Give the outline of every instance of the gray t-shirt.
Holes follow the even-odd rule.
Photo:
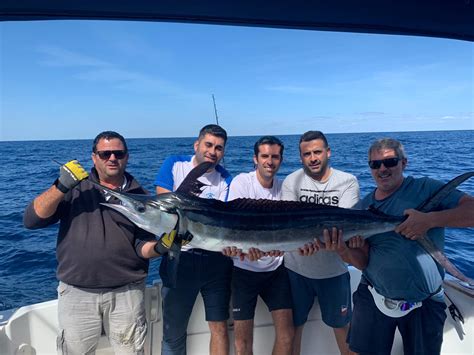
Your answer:
[[[368,266],[364,269],[363,274],[381,295],[395,299],[403,299],[415,302],[424,300],[439,289],[442,283],[442,275],[444,271],[438,267],[436,263],[429,254],[425,252],[418,242],[410,240],[392,231],[372,236],[367,239],[370,246]],[[387,198],[380,200],[376,200],[373,192],[366,196],[355,207],[365,209],[371,206],[384,213],[391,215],[403,215],[404,209],[415,208],[437,192],[439,188],[443,186],[442,182],[427,178],[420,178],[406,177],[399,189]],[[440,250],[444,250],[444,228],[433,228],[428,231],[427,235],[437,246]],[[464,193],[456,190],[443,200],[439,209],[448,209],[456,207]]]
[[[282,190],[282,200],[289,200],[348,208],[352,207],[358,202],[360,194],[359,187],[356,177],[350,174],[331,168],[331,174],[328,180],[323,183],[313,179],[304,172],[303,167],[286,177],[283,183]],[[329,278],[338,276],[347,272],[347,266],[335,252],[322,250],[310,256],[301,256],[296,252],[285,253],[284,260],[285,266],[289,269],[308,278],[319,279]]]

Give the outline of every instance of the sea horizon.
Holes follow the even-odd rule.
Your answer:
[[[381,134],[404,133],[413,133],[417,132],[421,133],[428,132],[467,132],[474,131],[474,127],[471,129],[449,129],[443,130],[412,130],[376,131],[354,132],[322,132],[326,135],[334,135],[357,134]],[[43,142],[66,141],[83,141],[90,140],[95,138],[95,136],[89,138],[85,138],[43,139],[24,139],[4,140],[0,139],[0,143],[7,142]],[[178,139],[183,139],[196,138],[197,134],[196,136],[183,136],[149,137],[134,137],[124,136],[127,140],[132,139]],[[268,135],[279,136],[301,136],[304,132],[299,133],[291,134],[263,134],[241,135],[228,135],[228,138],[257,137]],[[115,130],[119,133],[122,134],[119,130]],[[102,131],[98,131],[97,134],[98,134]]]

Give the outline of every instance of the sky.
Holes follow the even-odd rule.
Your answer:
[[[420,37],[345,33],[190,24],[112,21],[34,21],[34,22],[0,22],[0,141],[22,140],[91,139],[102,130],[116,130],[128,138],[169,137],[194,137],[203,125],[216,122],[212,96],[215,96],[219,122],[231,136],[274,134],[300,134],[310,129],[331,133],[444,130],[474,130],[474,44],[463,41]]]

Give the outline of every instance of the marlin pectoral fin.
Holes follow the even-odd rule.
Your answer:
[[[171,288],[175,288],[177,284],[177,279],[178,271],[180,256],[181,251],[180,250],[178,251],[173,251],[168,253],[168,258],[166,266],[166,271],[169,282],[168,287]]]
[[[179,263],[180,258],[182,241],[183,241],[182,237],[178,234],[176,230],[173,230],[174,234],[175,234],[170,247],[169,248],[167,264],[166,270],[169,282],[169,288],[175,288],[177,283],[177,279]]]

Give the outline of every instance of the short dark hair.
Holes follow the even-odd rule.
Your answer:
[[[201,129],[199,133],[198,140],[203,139],[206,134],[210,134],[217,137],[222,138],[224,141],[224,145],[226,144],[227,138],[227,133],[221,126],[214,124],[208,124]]]
[[[101,139],[108,139],[106,140],[115,139],[119,139],[123,144],[126,152],[128,152],[128,150],[126,142],[124,137],[118,133],[114,131],[103,131],[96,136],[93,143],[92,151],[97,154],[97,145]]]
[[[320,131],[308,131],[304,133],[300,138],[299,144],[301,144],[303,142],[310,142],[310,141],[319,139],[323,141],[325,145],[325,147],[328,147],[328,142],[325,135]]]
[[[254,145],[254,153],[258,158],[259,148],[260,146],[265,144],[272,145],[278,145],[280,148],[280,156],[283,157],[284,145],[280,139],[274,136],[264,136],[259,139],[258,139]]]

